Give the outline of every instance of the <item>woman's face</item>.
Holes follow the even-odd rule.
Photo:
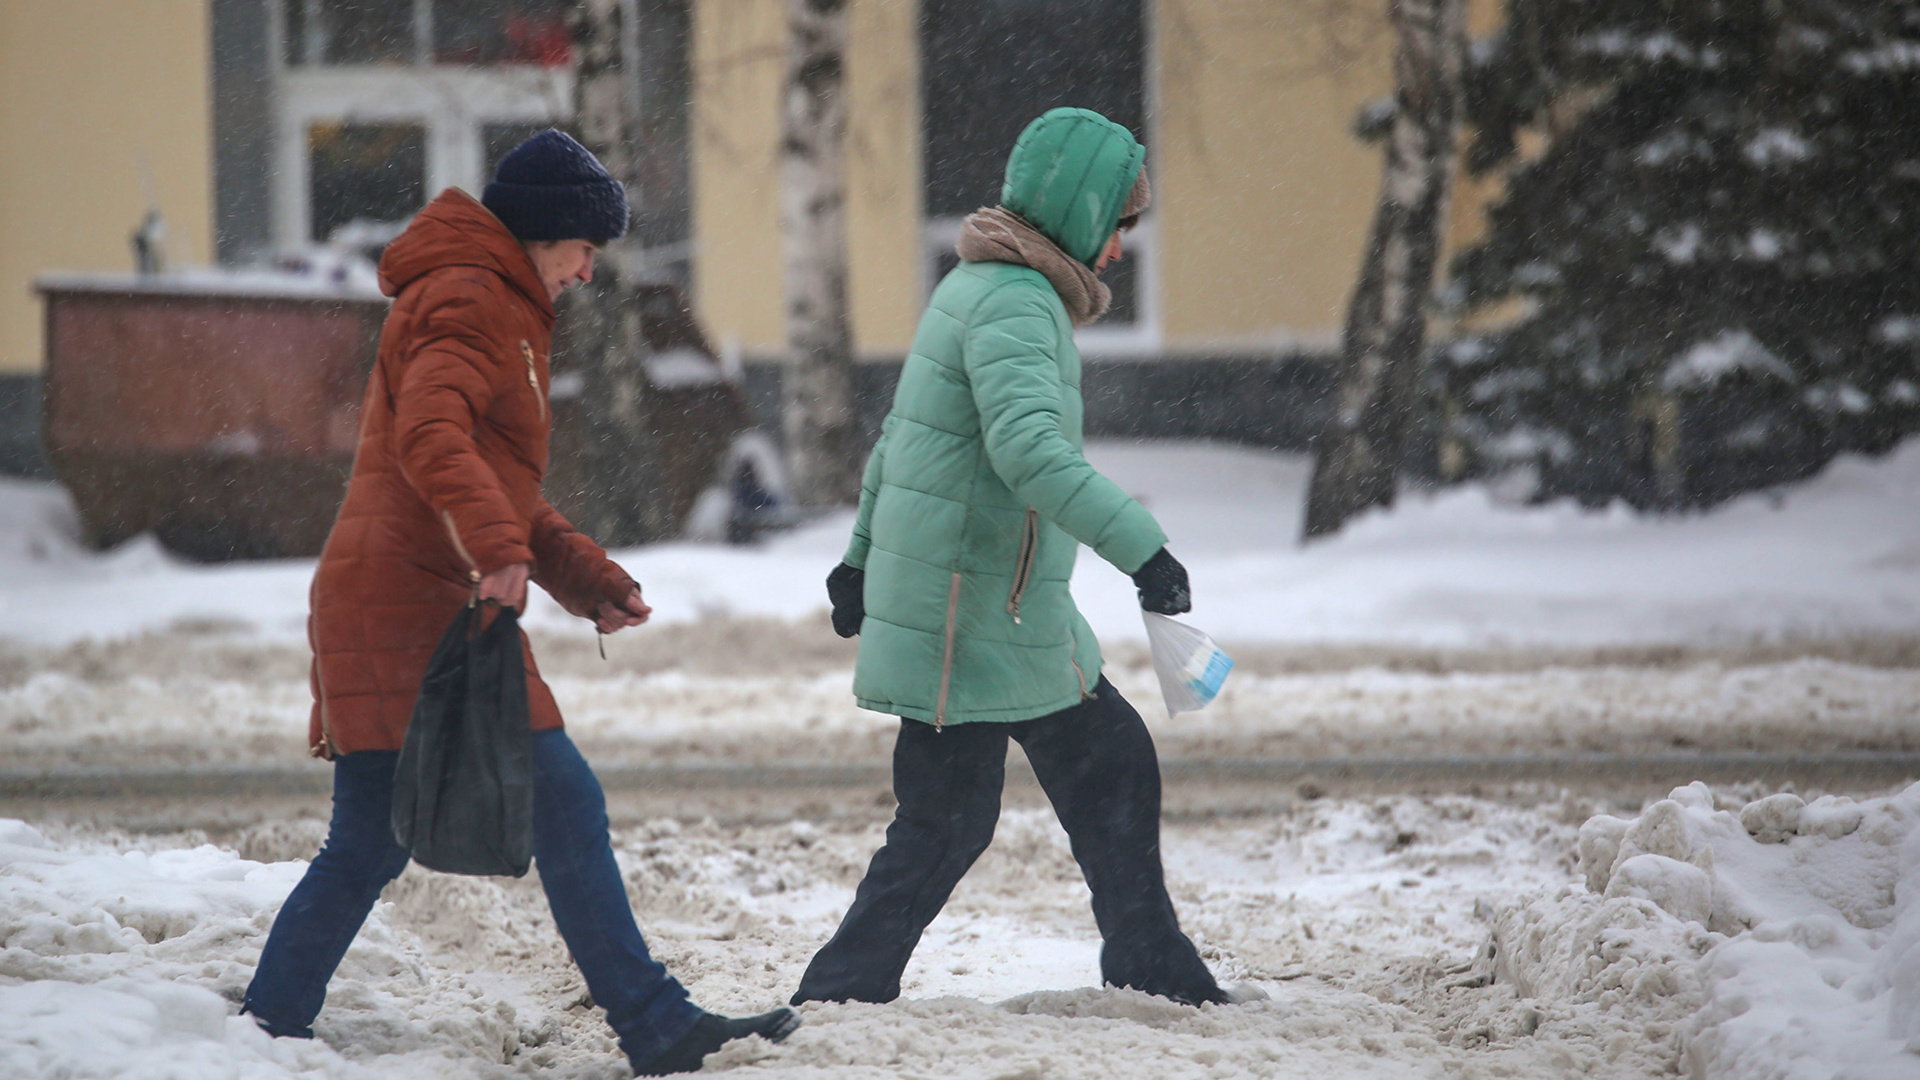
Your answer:
[[[1108,265],[1119,260],[1123,257],[1123,251],[1120,231],[1116,229],[1110,237],[1105,246],[1098,256],[1093,266],[1095,273],[1102,272]]]
[[[525,247],[552,301],[556,301],[564,288],[591,281],[594,255],[598,250],[597,244],[581,239],[550,242],[527,242]]]

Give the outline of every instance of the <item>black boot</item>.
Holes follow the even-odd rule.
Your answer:
[[[766,1013],[744,1018],[729,1018],[710,1013],[702,1015],[688,1032],[674,1044],[646,1062],[632,1062],[637,1075],[656,1076],[699,1071],[706,1055],[716,1051],[728,1042],[756,1034],[772,1042],[780,1042],[800,1026],[802,1020],[792,1009],[783,1007]]]

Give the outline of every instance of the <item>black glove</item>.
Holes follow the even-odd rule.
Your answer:
[[[1165,615],[1175,615],[1191,610],[1191,595],[1187,571],[1163,546],[1131,576],[1137,587],[1142,610]]]
[[[834,631],[843,638],[850,638],[859,634],[864,617],[864,570],[842,562],[827,576],[826,583],[831,606],[831,619]]]

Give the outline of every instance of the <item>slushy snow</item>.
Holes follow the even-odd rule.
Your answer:
[[[1250,1005],[1191,1009],[1128,991],[1097,988],[1097,941],[1079,874],[1049,813],[1009,810],[998,839],[921,943],[896,1006],[809,1006],[809,1024],[779,1049],[753,1041],[710,1063],[770,1077],[875,1076],[1245,1077],[1311,1071],[1330,1076],[1652,1076],[1680,1067],[1699,1080],[1920,1077],[1920,784],[1884,798],[1769,796],[1742,802],[1695,783],[1627,818],[1595,814],[1577,829],[1565,821],[1574,804],[1513,807],[1471,798],[1320,800],[1265,821],[1168,827],[1168,877],[1187,929],[1222,979],[1247,981],[1271,995]],[[410,869],[379,904],[334,981],[315,1043],[266,1039],[233,1012],[275,911],[305,863],[251,860],[230,849],[70,830],[60,839],[13,820],[0,823],[0,1075],[179,1077],[617,1075],[618,1058],[549,924],[534,880],[462,879]],[[726,826],[658,820],[616,833],[632,899],[658,953],[709,1007],[742,1011],[783,997],[848,900],[879,825]],[[240,839],[266,856],[311,843],[315,833],[261,826]]]

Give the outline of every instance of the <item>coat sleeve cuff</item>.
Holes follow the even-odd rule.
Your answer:
[[[857,569],[865,569],[867,559],[870,549],[871,543],[869,538],[855,534],[842,558],[842,562]]]
[[[482,546],[472,552],[472,559],[480,575],[484,576],[517,564],[533,564],[534,554],[526,543],[511,542]]]
[[[1096,550],[1101,557],[1124,573],[1130,575],[1136,572],[1159,550],[1167,545],[1168,538],[1148,511],[1134,503],[1128,508],[1108,531],[1110,538],[1101,543]]]

